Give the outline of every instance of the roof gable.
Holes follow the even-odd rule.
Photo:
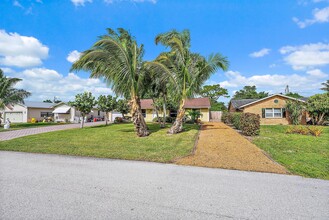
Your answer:
[[[250,102],[248,103],[240,106],[239,108],[243,108],[250,105],[260,102],[264,100],[269,99],[273,97],[278,96],[288,99],[302,102],[306,102],[304,100],[291,97],[280,94],[274,94],[272,95],[271,95],[267,97],[260,99],[254,100],[256,101]]]

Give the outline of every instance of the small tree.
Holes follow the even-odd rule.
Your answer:
[[[100,95],[98,98],[98,106],[101,111],[105,112],[105,116],[106,126],[108,125],[108,113],[112,111],[116,108],[117,104],[117,102],[116,97],[112,97],[111,95],[106,96],[104,95]]]
[[[200,112],[194,109],[190,110],[189,111],[188,109],[187,114],[191,119],[194,123],[197,123],[197,121],[202,115]]]
[[[118,100],[116,110],[122,114],[122,116],[123,118],[125,114],[129,113],[130,109],[130,107],[127,100]]]
[[[72,106],[77,107],[75,108],[81,112],[82,119],[81,124],[81,126],[79,127],[83,128],[84,124],[85,116],[90,113],[92,109],[97,103],[95,99],[96,98],[92,96],[91,92],[83,92],[85,93],[77,94],[75,97],[75,101],[70,103]]]
[[[285,106],[287,111],[289,114],[289,118],[294,125],[299,125],[301,121],[302,114],[304,109],[304,107],[301,102],[295,101],[289,101],[291,100],[287,101],[286,106]]]
[[[314,124],[319,125],[320,125],[323,123],[326,116],[329,116],[329,93],[324,93],[326,94],[317,94],[310,97],[307,102],[307,110],[312,118]]]

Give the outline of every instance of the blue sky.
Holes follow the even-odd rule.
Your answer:
[[[2,0],[0,4],[0,64],[6,75],[22,78],[24,80],[16,86],[33,92],[29,100],[42,100],[56,96],[64,101],[72,100],[74,95],[85,90],[93,92],[96,96],[100,94],[112,94],[111,89],[98,79],[88,79],[88,73],[70,73],[69,69],[79,53],[87,49],[96,41],[98,36],[106,33],[105,29],[122,27],[129,30],[136,38],[138,42],[145,45],[145,60],[152,60],[165,48],[154,45],[154,39],[157,34],[174,29],[180,30],[189,29],[191,33],[192,50],[206,56],[213,52],[219,52],[228,57],[230,64],[229,72],[218,71],[208,80],[207,84],[219,83],[232,94],[246,85],[256,85],[259,91],[267,91],[271,93],[284,92],[285,86],[289,85],[291,91],[307,96],[320,92],[321,83],[329,79],[329,0],[278,0],[274,1],[260,0],[151,0],[33,0]]]

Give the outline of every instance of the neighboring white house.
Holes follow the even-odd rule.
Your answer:
[[[54,103],[35,102],[29,101],[25,101],[24,104],[12,104],[4,107],[6,108],[2,111],[3,119],[5,120],[8,118],[11,122],[16,123],[28,122],[33,118],[34,118],[39,121],[43,120],[44,117],[53,117],[52,112],[54,108],[53,107]]]
[[[81,115],[80,111],[76,110],[76,108],[68,105],[68,104],[62,102],[60,103],[59,103],[54,106],[54,110],[52,112],[54,115],[54,121],[57,122],[64,122],[79,123],[80,121]],[[86,117],[86,119],[91,118],[104,118],[105,114],[105,113],[101,111],[95,106],[92,110]]]

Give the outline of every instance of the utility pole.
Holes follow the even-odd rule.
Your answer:
[[[289,92],[289,87],[290,86],[286,85],[285,92],[285,94],[288,94]]]

